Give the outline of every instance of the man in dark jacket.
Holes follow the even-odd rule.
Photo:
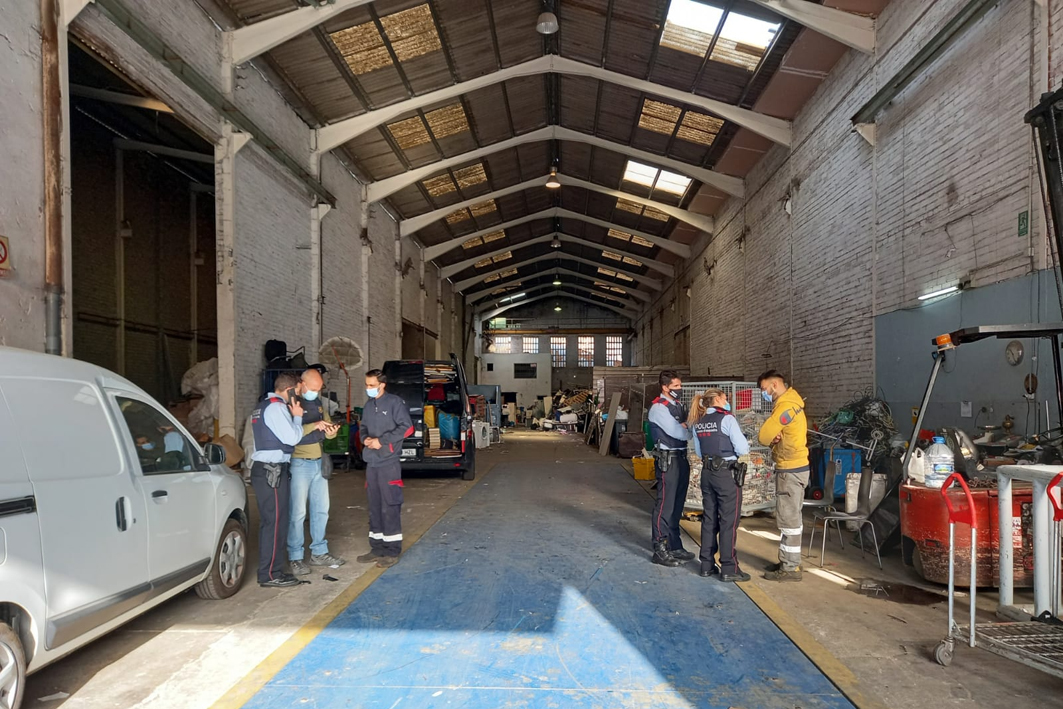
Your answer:
[[[360,428],[366,470],[369,519],[370,552],[357,558],[361,564],[376,561],[378,566],[389,567],[396,563],[402,547],[401,508],[403,497],[400,460],[402,443],[414,430],[407,406],[400,397],[386,392],[386,378],[379,369],[368,371],[365,377],[368,400],[363,409]]]

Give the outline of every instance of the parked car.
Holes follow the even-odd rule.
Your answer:
[[[472,408],[467,389],[467,382],[462,364],[452,355],[449,361],[394,360],[385,362],[382,370],[387,379],[387,391],[401,397],[409,409],[413,423],[414,433],[403,441],[401,463],[403,470],[458,471],[465,480],[473,480],[475,476],[475,443],[473,439]],[[442,433],[443,416],[456,418],[453,438],[445,438]]]
[[[134,384],[102,368],[75,360],[0,347],[0,707],[18,707],[28,675],[191,587],[203,598],[222,599],[237,592],[246,571],[247,497],[242,479],[224,466],[225,449],[211,444],[202,449],[165,408]]]

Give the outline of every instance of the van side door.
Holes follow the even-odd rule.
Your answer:
[[[209,567],[217,541],[216,515],[217,495],[214,476],[208,463],[196,444],[152,401],[136,393],[112,391],[110,399],[116,411],[125,451],[132,467],[140,478],[149,529],[149,571],[154,597],[201,576]]]
[[[53,650],[111,621],[141,604],[149,593],[147,553],[147,521],[141,489],[119,446],[119,432],[105,402],[104,394],[95,383],[57,378],[4,378],[0,374],[0,386],[12,416],[14,432],[21,445],[33,487],[39,520],[48,616],[41,629],[45,647]]]

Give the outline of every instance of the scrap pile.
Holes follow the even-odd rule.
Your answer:
[[[818,431],[831,439],[857,444],[870,448],[874,445],[874,454],[866,461],[873,466],[890,453],[889,441],[896,435],[897,431],[890,408],[887,403],[870,392],[864,392],[829,415],[817,427]]]
[[[749,454],[740,457],[739,461],[747,464],[747,475],[742,491],[742,516],[748,516],[754,512],[773,509],[775,505],[775,489],[774,468],[769,449],[757,447],[752,449]],[[690,483],[684,508],[688,510],[699,510],[703,509],[700,485],[702,462],[692,451],[688,451],[688,461],[690,465]]]

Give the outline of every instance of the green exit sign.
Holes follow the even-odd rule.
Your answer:
[[[1018,213],[1018,237],[1026,237],[1029,233],[1029,210]]]

